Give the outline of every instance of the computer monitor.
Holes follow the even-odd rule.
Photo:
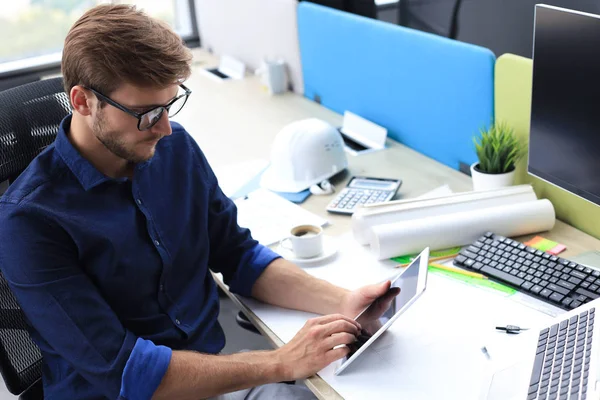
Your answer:
[[[590,201],[600,206],[600,16],[537,4],[535,12],[533,59],[533,81],[528,169],[529,173]]]

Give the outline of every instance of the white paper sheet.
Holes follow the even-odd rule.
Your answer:
[[[234,164],[230,164],[213,168],[214,172],[217,177],[220,186],[225,195],[231,198],[237,198],[236,194],[242,192],[244,188],[256,179],[256,183],[248,192],[255,190],[259,187],[259,175],[265,170],[269,163],[267,159],[255,159],[248,161]],[[248,193],[243,193],[244,195]]]
[[[253,238],[263,245],[268,246],[277,242],[289,236],[291,228],[297,225],[306,224],[321,226],[327,225],[328,221],[286,200],[274,193],[262,188],[252,192],[246,197],[235,200],[235,203],[238,209],[238,224],[242,227],[250,229]]]
[[[523,349],[521,335],[508,335],[495,330],[495,326],[513,324],[533,329],[550,321],[551,317],[511,299],[503,293],[480,289],[452,279],[429,273],[427,289],[421,298],[393,324],[387,332],[367,350],[340,376],[333,375],[337,363],[333,363],[318,374],[345,399],[397,398],[416,400],[442,399],[473,400],[478,398],[481,381],[491,363],[481,352],[481,346],[487,346],[493,359],[502,357],[500,352],[513,347]],[[308,273],[349,289],[355,289],[366,284],[378,282],[396,274],[393,261],[376,261],[366,248],[358,245],[349,235],[339,238],[339,256],[328,264],[305,269]],[[272,306],[249,299],[244,299],[257,316],[268,325],[281,340],[288,343],[308,319],[317,315]]]
[[[555,212],[551,202],[545,199],[535,201],[475,210],[422,218],[389,224],[377,225],[372,228],[370,239],[371,250],[378,259],[385,259],[396,256],[417,253],[426,246],[434,249],[443,249],[472,243],[485,232],[490,231],[503,236],[517,236],[550,230],[555,224]]]

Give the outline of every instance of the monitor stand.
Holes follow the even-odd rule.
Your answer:
[[[580,254],[572,258],[572,261],[595,268],[600,270],[600,251],[589,251]]]

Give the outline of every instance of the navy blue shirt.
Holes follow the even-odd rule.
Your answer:
[[[149,399],[160,383],[169,364],[172,350],[186,349],[217,354],[224,346],[225,336],[218,322],[219,302],[216,285],[209,271],[221,272],[232,291],[249,297],[253,284],[263,271],[278,255],[253,240],[249,231],[238,226],[236,206],[222,192],[205,157],[194,141],[180,125],[172,123],[172,134],[159,141],[153,158],[137,165],[132,179],[111,179],[95,169],[71,144],[67,135],[71,119],[69,115],[62,123],[56,141],[41,153],[9,188],[0,201],[0,267],[32,326],[32,335],[44,356],[43,375],[45,397],[49,399]]]

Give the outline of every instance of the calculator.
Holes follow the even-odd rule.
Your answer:
[[[391,200],[402,183],[401,179],[395,179],[364,177],[353,177],[347,185],[326,208],[326,210],[333,213],[347,214],[352,215],[357,205],[379,203]]]

